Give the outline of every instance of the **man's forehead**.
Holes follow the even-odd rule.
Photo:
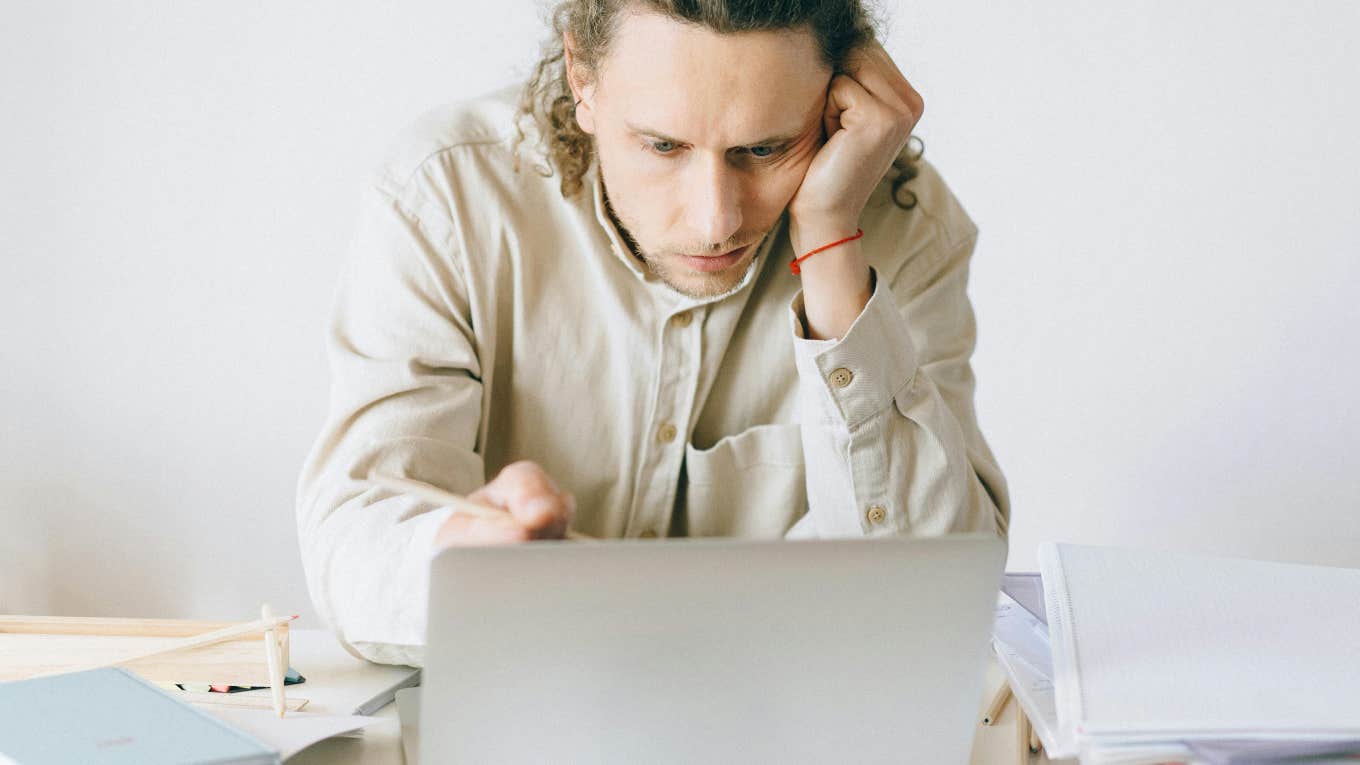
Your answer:
[[[753,145],[801,135],[821,115],[831,71],[820,62],[812,35],[804,30],[724,34],[652,13],[628,13],[622,21],[600,76],[601,96],[611,102],[626,119],[627,130],[669,141],[729,140],[735,144]]]

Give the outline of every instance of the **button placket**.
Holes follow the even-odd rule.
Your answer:
[[[697,388],[700,342],[694,315],[701,308],[694,308],[673,315],[664,324],[661,332],[660,365],[654,424],[651,429],[652,438],[646,443],[642,479],[629,522],[630,532],[635,532],[637,536],[656,535],[655,528],[666,523],[675,499],[695,392]]]
[[[664,422],[658,430],[657,435],[658,440],[663,443],[669,443],[674,440],[677,434],[677,427],[672,422]]]

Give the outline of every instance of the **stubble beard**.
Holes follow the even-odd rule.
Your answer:
[[[744,267],[739,263],[727,270],[715,273],[701,273],[684,270],[685,279],[671,269],[666,258],[652,255],[644,252],[610,202],[601,169],[600,178],[602,197],[606,212],[633,256],[646,268],[671,289],[690,298],[703,299],[723,297],[736,291],[745,279],[747,273],[755,267],[755,257],[750,253],[746,253]],[[760,241],[750,245],[752,249],[759,249]]]

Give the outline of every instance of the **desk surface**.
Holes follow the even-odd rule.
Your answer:
[[[305,684],[289,687],[289,695],[310,699],[306,711],[334,714],[350,714],[355,705],[365,699],[356,697],[356,692],[382,668],[356,659],[346,652],[327,631],[315,629],[290,630],[290,662],[306,679]],[[378,722],[368,726],[362,736],[354,738],[334,738],[319,743],[288,760],[289,765],[404,765],[399,724],[394,703],[377,712]],[[994,726],[977,726],[969,765],[1003,765],[1019,762],[1016,740],[1016,704],[1011,702]],[[979,700],[978,720],[1003,676],[999,667],[992,659],[987,669],[986,698]],[[1027,758],[1030,765],[1050,762],[1044,754]],[[1076,765],[1076,760],[1057,760],[1053,765]],[[265,694],[269,691],[252,691],[256,694]]]

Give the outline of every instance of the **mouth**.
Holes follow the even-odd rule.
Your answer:
[[[723,270],[730,267],[739,261],[751,245],[748,245],[723,254],[702,256],[686,255],[679,256],[686,266],[694,271],[707,272],[714,272]]]

